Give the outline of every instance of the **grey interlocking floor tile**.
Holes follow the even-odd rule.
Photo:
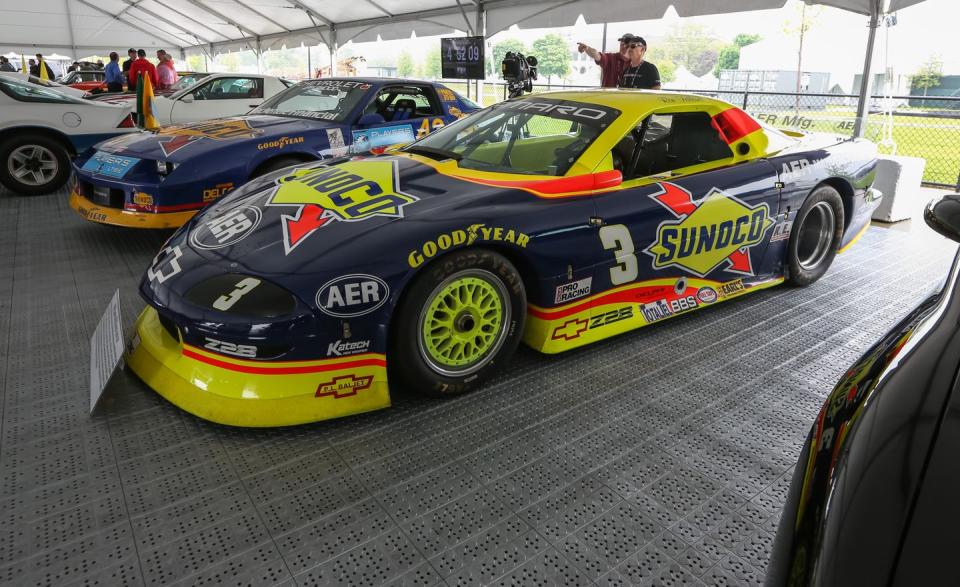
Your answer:
[[[761,583],[795,462],[814,416],[839,375],[945,273],[956,246],[925,234],[873,229],[819,281],[808,288],[777,287],[560,356],[543,356],[524,348],[482,390],[443,402],[398,389],[390,410],[280,430],[246,430],[208,424],[169,404],[127,371],[120,371],[94,417],[87,415],[88,339],[115,287],[121,290],[121,315],[129,328],[143,306],[135,290],[145,267],[170,232],[114,229],[79,220],[62,193],[37,198],[0,196],[0,327],[0,577],[1,585],[212,585],[240,583],[261,585],[669,584],[748,585]]]

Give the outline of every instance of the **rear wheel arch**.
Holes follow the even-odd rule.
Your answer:
[[[69,139],[64,133],[48,127],[38,126],[17,126],[0,130],[0,144],[15,136],[21,136],[27,133],[41,135],[57,141],[65,148],[69,156],[75,156],[77,153],[75,148]]]
[[[831,177],[820,182],[811,192],[824,185],[830,186],[839,193],[843,204],[844,220],[843,227],[844,233],[849,226],[852,217],[854,192],[853,187],[844,179],[837,177]]]

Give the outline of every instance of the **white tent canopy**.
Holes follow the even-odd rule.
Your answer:
[[[135,47],[164,47],[172,50],[199,47],[214,52],[312,44],[341,45],[349,41],[408,38],[414,31],[419,36],[447,34],[457,30],[490,36],[516,23],[527,29],[572,25],[581,14],[590,23],[622,21],[628,13],[631,20],[660,18],[672,5],[681,17],[783,7],[787,0],[541,0],[524,2],[513,0],[421,0],[415,3],[404,0],[32,0],[28,3],[4,2],[0,9],[0,51],[91,53]],[[805,0],[811,4],[824,4],[868,15],[884,0]],[[923,0],[889,0],[889,7],[880,6],[879,11],[900,9]]]

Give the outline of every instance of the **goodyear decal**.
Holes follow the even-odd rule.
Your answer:
[[[399,182],[396,162],[391,160],[364,160],[347,162],[331,167],[296,168],[276,181],[276,187],[268,194],[266,204],[270,206],[286,206],[297,207],[293,214],[282,216],[284,251],[288,255],[311,235],[331,221],[355,222],[366,220],[377,216],[403,218],[403,206],[419,200],[416,197],[399,191]]]
[[[439,253],[461,245],[470,245],[478,241],[511,243],[526,249],[530,236],[517,230],[499,227],[489,227],[484,224],[474,224],[464,229],[458,229],[440,235],[434,239],[426,241],[420,247],[409,252],[408,257],[409,267],[416,268]]]
[[[210,121],[180,126],[171,126],[162,128],[157,134],[161,149],[168,156],[192,143],[203,139],[226,140],[244,138],[253,138],[263,134],[262,130],[251,127],[245,119],[218,119]]]
[[[288,145],[300,144],[305,141],[305,136],[295,137],[283,136],[278,139],[261,143],[257,145],[257,150],[282,149]]]
[[[677,185],[664,181],[660,185],[662,191],[650,196],[669,211],[678,219],[663,221],[658,228],[656,241],[644,251],[652,257],[654,269],[677,267],[701,278],[725,264],[726,271],[748,275],[754,275],[750,249],[764,241],[765,235],[774,223],[770,216],[768,206],[764,203],[752,207],[714,187],[702,200],[694,201],[690,193]]]

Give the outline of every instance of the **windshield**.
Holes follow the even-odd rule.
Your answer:
[[[191,87],[201,80],[212,74],[203,73],[201,74],[179,74],[179,78],[177,82],[172,85],[170,89],[172,91],[179,91]]]
[[[461,168],[512,173],[559,176],[566,174],[571,166],[590,145],[620,114],[619,110],[594,104],[540,97],[531,97],[526,99],[512,100],[495,105],[433,132],[405,149],[415,154],[419,148],[425,148],[434,153],[451,152]]]
[[[326,80],[308,80],[291,87],[267,100],[251,112],[251,114],[267,114],[299,117],[340,122],[344,122],[357,105],[363,100],[371,88],[370,84],[349,80],[328,79]]]
[[[8,76],[0,76],[0,90],[15,100],[25,102],[60,103],[85,103],[82,99],[56,91],[55,87],[61,87],[51,85],[47,82],[31,77],[30,83]],[[33,80],[44,83],[37,83]]]

